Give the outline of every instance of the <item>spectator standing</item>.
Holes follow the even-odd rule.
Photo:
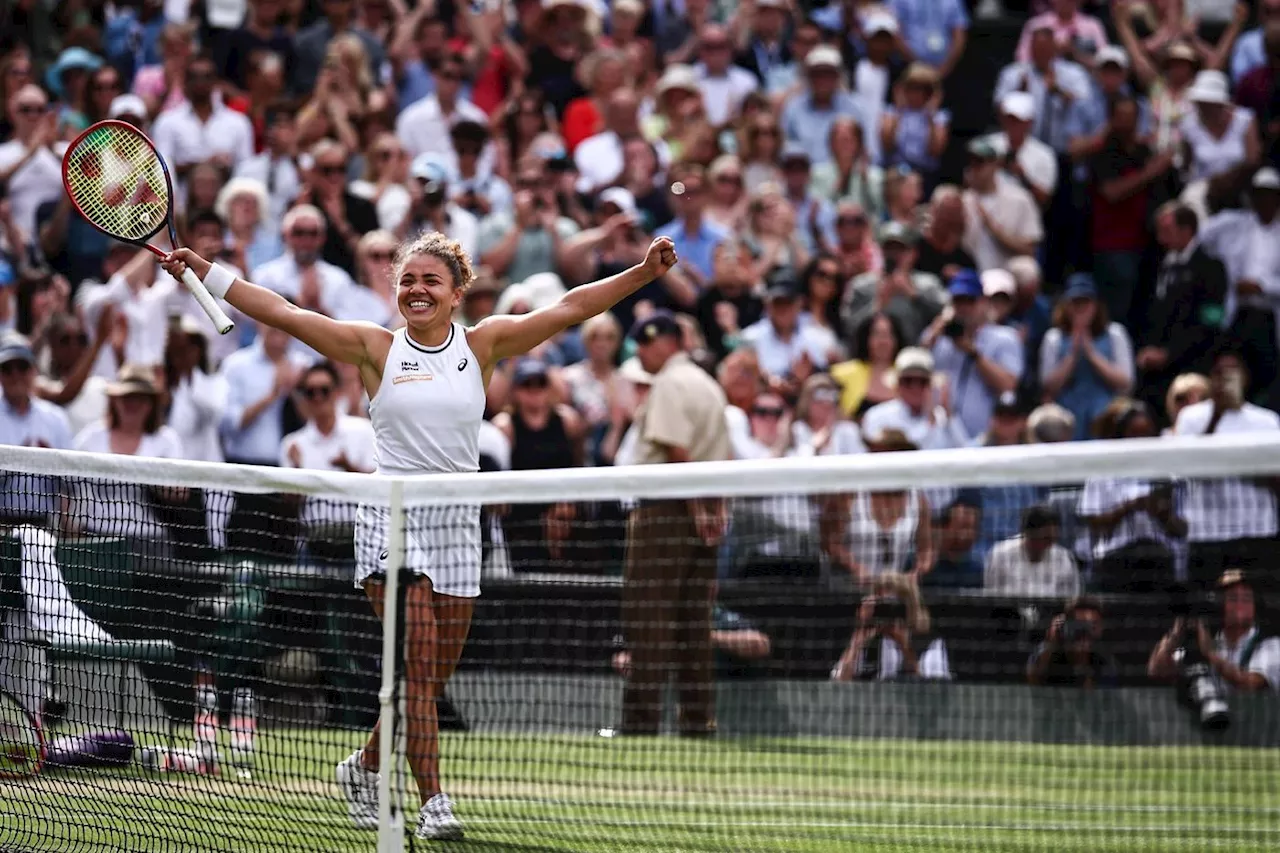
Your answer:
[[[1027,678],[1031,685],[1068,686],[1089,689],[1115,686],[1119,670],[1114,658],[1098,646],[1104,629],[1101,603],[1088,595],[1069,600],[1062,614],[1055,616],[1050,625],[1044,641],[1031,656],[1027,666]]]
[[[478,256],[479,222],[476,217],[449,199],[449,169],[435,154],[422,154],[414,158],[410,166],[410,195],[413,203],[402,225],[403,234],[414,235],[430,230],[442,233],[457,241],[471,256]]]
[[[897,49],[900,42],[898,23],[892,15],[879,11],[872,11],[862,20],[863,49],[857,53],[852,63],[850,79],[859,101],[860,119],[863,123],[868,151],[874,162],[885,163],[881,143],[881,128],[886,106],[891,99],[895,84],[902,74],[904,65]]]
[[[1190,549],[1189,576],[1193,584],[1205,590],[1229,567],[1252,572],[1272,572],[1277,524],[1276,496],[1270,483],[1241,478],[1193,479],[1188,485],[1186,516]],[[1280,415],[1246,402],[1248,375],[1244,361],[1236,351],[1224,347],[1215,357],[1210,375],[1211,398],[1185,408],[1180,413],[1174,428],[1177,435],[1275,432],[1280,429]]]
[[[56,115],[49,111],[48,98],[38,86],[30,84],[21,87],[9,97],[6,110],[13,129],[12,137],[0,144],[0,178],[4,183],[13,221],[27,240],[37,236],[36,213],[41,204],[59,200],[61,193],[61,154],[63,147],[58,143],[56,131]]]
[[[970,498],[956,500],[947,505],[941,514],[938,526],[938,559],[933,570],[922,580],[925,587],[937,589],[955,589],[980,588],[983,583],[983,565],[973,556],[978,536],[981,508]]]
[[[289,32],[280,24],[283,0],[257,0],[248,5],[247,15],[241,26],[223,36],[215,45],[214,52],[218,68],[222,76],[242,90],[246,88],[251,63],[255,53],[269,52],[280,56],[288,70],[294,67],[292,54],[293,42]]]
[[[1144,256],[1148,243],[1148,224],[1151,211],[1166,191],[1165,182],[1174,164],[1173,151],[1156,152],[1139,137],[1139,104],[1130,96],[1117,96],[1109,105],[1105,133],[1099,151],[1090,159],[1093,264],[1102,302],[1116,322],[1126,323],[1138,289]]]
[[[1255,116],[1274,120],[1270,106],[1276,91],[1275,78],[1280,71],[1280,19],[1266,25],[1264,37],[1264,46],[1266,54],[1266,64],[1250,71],[1241,79],[1234,81],[1234,101],[1253,112]],[[1274,126],[1268,129],[1268,135],[1274,136]]]
[[[1230,177],[1241,171],[1254,169],[1261,159],[1261,145],[1254,114],[1246,108],[1232,104],[1228,80],[1221,71],[1207,70],[1198,73],[1187,95],[1195,109],[1183,118],[1179,130],[1189,152],[1187,175],[1189,181],[1205,180],[1221,176]]]
[[[1128,393],[1134,384],[1133,346],[1122,325],[1110,321],[1106,308],[1099,304],[1092,276],[1087,273],[1074,273],[1067,281],[1065,290],[1054,311],[1054,326],[1046,334],[1041,348],[1039,374],[1045,397],[1069,410],[1076,419],[1078,440],[1088,438],[1090,425],[1114,397]]]
[[[829,143],[831,124],[839,117],[855,118],[866,133],[869,125],[865,122],[857,98],[841,88],[841,72],[844,62],[838,49],[823,45],[811,50],[805,60],[805,86],[789,98],[782,110],[780,124],[786,140],[800,145],[808,156],[811,163],[822,163],[830,158]]]
[[[1184,203],[1170,202],[1160,208],[1155,217],[1156,240],[1165,251],[1156,276],[1154,293],[1147,311],[1145,327],[1136,359],[1144,401],[1159,407],[1173,378],[1185,372],[1207,372],[1209,360],[1220,335],[1225,316],[1224,305],[1227,295],[1227,273],[1222,263],[1210,255],[1198,238],[1199,224],[1197,214]]]
[[[906,341],[916,341],[950,300],[937,276],[918,269],[920,236],[898,222],[889,222],[879,229],[879,240],[884,269],[880,272],[868,271],[856,276],[846,287],[841,312],[844,327],[849,337],[875,313],[887,313],[898,325]]]
[[[1035,255],[1044,237],[1044,230],[1039,208],[1030,192],[1014,182],[1000,179],[1000,155],[988,140],[978,139],[969,144],[970,163],[965,173],[966,189],[963,196],[965,227],[963,246],[974,258],[980,271],[1003,266],[1013,257],[1021,255]]]
[[[851,350],[852,358],[831,366],[830,372],[841,388],[841,410],[850,418],[859,419],[871,408],[893,397],[895,388],[893,372],[895,359],[907,341],[896,320],[882,312],[870,315],[853,333]]]
[[[639,105],[635,91],[628,87],[619,87],[612,92],[602,104],[603,119],[601,127],[583,140],[573,151],[574,163],[579,173],[578,189],[593,192],[616,184],[623,175],[626,165],[624,148],[626,141],[639,136]]]
[[[1183,518],[1186,486],[1166,480],[1094,477],[1086,481],[1078,506],[1078,514],[1089,526],[1093,560],[1091,588],[1101,592],[1138,591],[1159,591],[1185,575],[1187,521]],[[1121,398],[1109,406],[1096,422],[1097,437],[1104,439],[1150,438],[1157,435],[1154,416],[1145,404]]]
[[[324,245],[325,223],[322,213],[309,203],[294,207],[286,216],[283,225],[286,250],[284,254],[257,269],[253,275],[258,282],[302,307],[338,318],[356,319],[348,315],[347,306],[352,291],[356,286],[348,273],[320,257],[320,249]]]
[[[952,185],[943,185],[935,189],[930,200],[918,247],[915,268],[920,271],[934,275],[945,285],[961,269],[976,269],[977,263],[964,247],[964,239],[967,229],[965,204],[960,190]]]
[[[570,406],[555,403],[550,393],[550,381],[545,363],[526,357],[517,364],[513,375],[512,410],[495,416],[494,422],[511,444],[511,470],[535,470],[582,467],[585,427],[582,417]],[[562,502],[553,504],[512,504],[502,521],[513,572],[548,572],[564,561],[578,507],[571,503]]]
[[[796,388],[815,370],[824,370],[828,364],[827,339],[818,329],[800,322],[800,298],[791,283],[779,282],[769,286],[764,298],[765,316],[742,332],[742,341],[754,349],[759,359],[761,368],[773,385]]]
[[[297,200],[299,204],[312,205],[321,212],[324,222],[321,256],[328,263],[340,268],[349,274],[355,271],[355,250],[361,235],[379,228],[377,213],[372,203],[351,193],[346,186],[347,164],[349,153],[341,144],[330,140],[322,140],[311,149],[312,167],[306,172],[304,187]]]
[[[913,444],[924,450],[946,449],[966,446],[971,442],[959,423],[947,411],[945,386],[935,381],[934,360],[929,351],[919,347],[906,347],[899,352],[894,363],[896,397],[869,408],[863,417],[862,428],[867,434],[876,435],[888,430],[901,430]]]
[[[733,46],[728,31],[720,25],[708,23],[701,27],[698,36],[698,61],[693,68],[707,117],[713,127],[722,128],[739,112],[743,100],[747,94],[757,89],[759,82],[751,72],[733,64]]]
[[[677,182],[683,184],[685,190],[672,199],[678,217],[655,230],[655,236],[666,236],[672,239],[681,258],[678,275],[688,277],[699,293],[705,286],[711,274],[715,248],[726,238],[725,232],[705,219],[706,197],[705,177],[701,167],[691,166],[671,175]]]
[[[790,15],[790,6],[783,0],[757,0],[750,8],[745,26],[741,27],[738,40],[739,50],[734,60],[735,65],[748,71],[756,77],[758,87],[768,90],[771,83],[793,60],[793,52],[786,39]]]
[[[755,268],[747,245],[734,237],[719,244],[715,252],[710,286],[698,298],[695,308],[695,315],[709,347],[719,361],[743,343],[743,330],[751,327],[763,317],[763,302],[752,290],[756,282]]]
[[[1002,175],[1011,178],[1030,193],[1042,209],[1047,207],[1059,183],[1058,157],[1050,146],[1031,135],[1035,112],[1034,98],[1026,91],[1013,91],[1002,97],[999,106],[999,123],[1002,130],[986,139],[1001,159]]]
[[[946,148],[949,140],[950,112],[941,108],[942,92],[939,75],[931,66],[917,62],[908,67],[892,88],[893,106],[884,112],[880,128],[881,160],[885,166],[899,166],[915,170],[925,176],[927,183],[932,183],[940,164],[939,160]]]
[[[252,124],[244,114],[225,106],[221,93],[216,88],[217,75],[213,61],[205,56],[197,56],[187,65],[184,80],[185,100],[160,112],[152,128],[151,137],[155,142],[157,150],[179,179],[185,180],[192,167],[210,160],[227,174],[254,155],[254,136]]]
[[[1280,331],[1276,317],[1280,307],[1280,175],[1274,168],[1266,167],[1256,172],[1251,181],[1248,210],[1225,210],[1211,217],[1204,223],[1199,242],[1204,250],[1222,261],[1226,269],[1228,285],[1223,309],[1232,336],[1243,344],[1249,369],[1259,390],[1269,388],[1276,379],[1280,352],[1277,348],[1277,336]]]
[[[257,180],[267,191],[269,206],[261,214],[265,224],[273,230],[278,228],[286,212],[303,188],[298,160],[296,116],[286,103],[275,103],[265,112],[265,150],[236,165],[235,176]]]
[[[170,321],[165,357],[165,378],[169,396],[168,423],[178,437],[185,458],[197,461],[224,462],[220,433],[220,427],[227,402],[227,390],[220,376],[212,371],[209,356],[210,345],[204,326],[188,314]]]
[[[940,80],[945,80],[955,68],[965,50],[970,23],[965,4],[959,0],[892,0],[887,4],[901,28],[902,46],[907,58],[934,67]]]
[[[1098,19],[1080,11],[1081,0],[1054,0],[1050,10],[1029,19],[1024,26],[1016,52],[1017,60],[1027,62],[1033,55],[1033,41],[1036,35],[1046,31],[1050,32],[1060,53],[1079,62],[1088,62],[1098,50],[1108,44],[1106,30]]]
[[[1232,47],[1229,70],[1233,82],[1239,84],[1248,73],[1267,64],[1267,55],[1264,39],[1264,32],[1269,22],[1280,21],[1280,0],[1261,0],[1256,6],[1258,26],[1241,34]]]
[[[510,210],[512,206],[512,190],[505,179],[481,168],[481,159],[491,140],[491,133],[485,125],[469,121],[460,121],[451,128],[451,138],[458,160],[458,172],[452,176],[452,198],[464,209],[478,217],[484,217],[496,211]],[[384,181],[386,189],[380,197],[379,220],[389,231],[399,227],[400,219],[384,214],[384,204],[380,201],[395,192],[397,196],[402,181],[399,177]],[[392,162],[408,164],[402,147],[396,142]]]
[[[213,212],[227,225],[226,241],[229,245],[232,262],[243,271],[255,270],[283,254],[284,248],[280,237],[279,223],[270,221],[270,202],[265,187],[255,179],[238,177],[227,182],[219,192]]]
[[[1024,511],[1021,534],[994,546],[988,558],[984,578],[984,593],[1017,598],[1073,597],[1080,592],[1080,579],[1075,563],[1067,549],[1057,543],[1059,532],[1058,517],[1050,507],[1034,506]]]
[[[16,332],[4,332],[0,337],[0,439],[3,445],[70,449],[73,439],[66,413],[58,405],[39,398],[34,394],[37,375],[34,354],[27,339]],[[0,518],[13,523],[33,520],[42,525],[50,523],[58,510],[59,487],[56,479],[5,473],[0,478]]]
[[[320,75],[331,42],[345,34],[351,33],[359,39],[364,49],[370,72],[375,75],[379,74],[385,61],[385,52],[377,37],[355,26],[354,0],[321,0],[323,18],[295,35],[293,49],[293,64],[291,68],[291,87],[295,95],[305,95],[313,90]]]
[[[314,364],[302,371],[294,392],[299,411],[304,420],[303,427],[283,437],[279,452],[279,467],[313,470],[370,473],[376,469],[373,428],[368,418],[339,414],[337,404],[340,381],[338,371],[332,363],[325,361]],[[300,519],[305,536],[314,546],[317,542],[334,539],[334,526],[346,526],[354,524],[355,506],[323,499],[306,499]]]
[[[882,217],[884,206],[884,169],[872,162],[865,146],[863,131],[854,117],[842,116],[831,121],[828,141],[831,157],[827,161],[818,163],[812,167],[810,177],[810,190],[817,197],[830,202],[848,200],[858,204],[877,221]]]
[[[981,509],[981,521],[978,539],[974,549],[974,557],[984,566],[991,550],[996,544],[1018,534],[1021,513],[1026,507],[1049,500],[1049,490],[1046,486],[1024,483],[1005,485],[985,486],[975,490]],[[982,447],[1010,447],[1026,444],[1029,408],[1015,391],[1006,391],[995,402],[988,427],[975,440],[974,445]]]
[[[566,261],[568,241],[580,230],[575,222],[560,213],[553,185],[543,162],[532,158],[521,165],[515,179],[515,189],[511,211],[497,210],[485,217],[480,223],[476,240],[480,261],[498,277],[513,282],[522,281],[541,273],[563,273],[567,268]]]
[[[436,84],[433,92],[420,100],[403,108],[396,120],[395,132],[411,159],[423,154],[433,154],[451,174],[456,172],[457,159],[450,132],[453,125],[464,120],[487,125],[489,120],[485,112],[463,96],[464,67],[460,57],[451,54],[444,59],[435,75]],[[491,170],[495,154],[491,148],[481,156],[481,169]]]
[[[712,591],[716,572],[716,551],[725,529],[724,503],[713,497],[683,501],[647,501],[635,510],[630,521],[623,598],[623,622],[633,667],[624,690],[622,732],[629,734],[657,734],[660,719],[662,689],[668,673],[675,671],[680,706],[679,727],[687,735],[705,735],[715,730],[710,636]],[[633,331],[642,368],[655,376],[648,401],[636,420],[640,433],[636,462],[642,464],[724,460],[732,455],[725,413],[726,399],[719,387],[681,351],[680,328],[669,315],[660,313],[639,322]]]
[[[1055,27],[1043,18],[1030,20],[1024,28],[1027,50],[1019,52],[1017,60],[1000,71],[994,91],[994,102],[999,104],[1009,92],[1022,91],[1031,94],[1035,103],[1035,115],[1032,134],[1061,153],[1066,150],[1066,136],[1070,128],[1068,117],[1073,104],[1089,96],[1091,85],[1089,75],[1080,65],[1059,53]]]
[[[850,496],[838,496],[828,499],[824,517],[826,550],[835,565],[847,572],[855,583],[865,583],[882,574],[902,572],[917,581],[932,570],[936,556],[931,525],[931,512],[928,499],[922,489],[912,489],[878,492],[859,492]],[[898,452],[918,449],[900,430],[888,430],[877,435],[865,434],[863,439],[871,452]]]
[[[580,334],[586,358],[565,368],[559,376],[568,386],[569,400],[584,422],[587,447],[584,458],[597,465],[597,448],[608,426],[612,401],[619,392],[618,357],[622,343],[622,329],[617,319],[610,312],[595,316],[581,325]]]
[[[1017,389],[1025,364],[1022,342],[1014,331],[989,322],[989,310],[978,276],[969,269],[952,277],[949,287],[952,305],[938,316],[921,337],[921,344],[932,351],[937,369],[947,377],[955,416],[968,434],[977,436],[986,429],[998,398]]]

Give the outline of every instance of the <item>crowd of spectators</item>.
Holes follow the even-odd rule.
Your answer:
[[[604,315],[495,373],[482,443],[485,469],[627,464],[635,442],[627,432],[651,378],[631,358],[631,326],[670,311],[692,358],[717,376],[726,394],[736,456],[762,458],[1280,429],[1276,310],[1280,309],[1280,2],[1166,2],[839,0],[820,6],[792,0],[480,0],[250,0],[238,2],[0,0],[0,249],[0,443],[359,472],[373,469],[366,399],[356,373],[244,318],[223,338],[149,253],[105,239],[77,215],[60,186],[60,153],[88,124],[110,117],[145,128],[174,171],[183,242],[305,307],[343,319],[397,325],[390,261],[399,240],[430,228],[459,240],[480,270],[462,305],[466,321],[539,309],[569,289],[637,263],[654,234],[673,238],[682,263]],[[1030,486],[860,494],[820,502],[782,495],[735,504],[721,577],[909,574],[929,585],[1048,596],[1149,588],[1177,579],[1209,585],[1227,568],[1259,569],[1279,531],[1271,485],[1243,479],[1157,483],[1095,478],[1073,491]],[[516,572],[617,561],[625,507],[507,507],[491,524]],[[969,32],[1024,20],[997,73],[981,76]],[[988,86],[991,127],[954,134],[950,105]],[[165,500],[197,513],[199,496],[177,489]],[[126,506],[127,525],[164,524]]]

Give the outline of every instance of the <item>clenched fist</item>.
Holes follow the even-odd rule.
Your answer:
[[[642,265],[647,272],[655,279],[664,275],[677,264],[679,260],[672,240],[668,237],[657,237],[652,242],[648,250]]]

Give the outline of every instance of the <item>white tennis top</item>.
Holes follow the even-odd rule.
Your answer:
[[[479,432],[485,409],[486,399],[480,364],[468,346],[464,327],[454,322],[444,343],[438,347],[425,347],[409,338],[405,327],[395,331],[378,392],[368,407],[374,434],[375,462],[379,473],[398,475],[479,471]]]

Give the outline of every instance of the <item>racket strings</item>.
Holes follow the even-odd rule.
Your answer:
[[[126,126],[107,125],[90,131],[66,153],[65,179],[69,194],[83,216],[105,232],[120,239],[141,241],[153,235],[165,222],[170,203],[168,185],[159,157],[147,138]]]

